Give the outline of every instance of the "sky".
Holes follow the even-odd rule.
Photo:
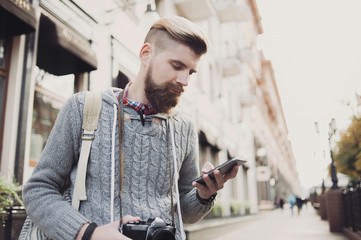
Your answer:
[[[327,178],[327,166],[331,162],[329,153],[328,140],[329,121],[335,118],[338,131],[333,139],[337,140],[340,131],[345,130],[349,124],[353,109],[345,103],[350,102],[353,107],[355,103],[355,93],[361,93],[361,1],[357,0],[256,0],[260,16],[262,20],[263,33],[258,40],[259,49],[263,50],[266,59],[271,60],[274,70],[277,84],[293,150],[296,161],[301,185],[307,189],[322,182],[322,178]],[[318,122],[320,131],[318,135],[315,130],[315,122]]]

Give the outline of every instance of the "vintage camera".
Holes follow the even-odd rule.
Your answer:
[[[175,234],[176,228],[166,223],[161,219],[157,217],[155,218],[150,218],[146,221],[130,222],[126,224],[122,225],[122,234],[134,240],[175,240]]]

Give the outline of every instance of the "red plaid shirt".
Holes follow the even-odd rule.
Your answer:
[[[123,102],[124,106],[127,106],[133,109],[138,113],[140,114],[141,112],[145,115],[149,115],[156,114],[156,112],[152,105],[150,104],[144,104],[139,102],[133,101],[127,98],[128,89],[132,83],[133,82],[129,82],[126,86],[124,90],[123,98]],[[117,98],[119,101],[119,93],[117,93]]]

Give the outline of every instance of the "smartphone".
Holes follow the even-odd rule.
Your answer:
[[[211,180],[215,181],[214,172],[215,171],[219,169],[222,175],[227,173],[231,171],[235,165],[237,165],[239,166],[247,162],[246,160],[242,160],[238,158],[234,158],[227,161],[216,167],[210,171],[206,173],[211,179]],[[201,176],[193,180],[194,181],[201,184],[205,184],[204,180],[203,179],[203,173]]]

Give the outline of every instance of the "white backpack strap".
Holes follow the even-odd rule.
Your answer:
[[[101,109],[102,103],[102,98],[101,93],[88,92],[85,93],[85,98],[83,118],[83,124],[82,128],[83,130],[82,139],[82,143],[80,155],[78,162],[78,165],[72,200],[72,206],[77,210],[79,210],[80,201],[87,200],[86,189],[86,179],[87,165],[92,142],[94,138],[97,127]]]

